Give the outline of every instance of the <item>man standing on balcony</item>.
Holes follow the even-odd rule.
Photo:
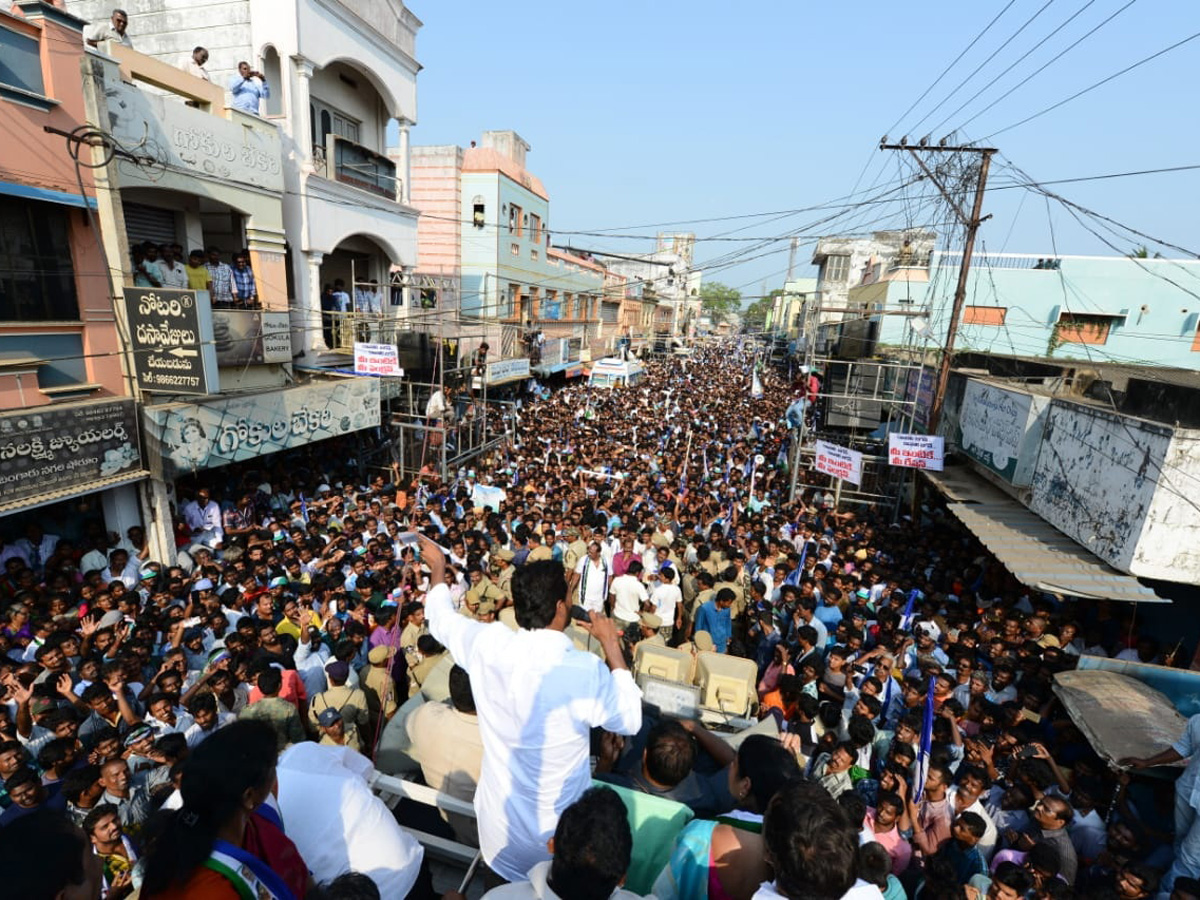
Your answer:
[[[382,314],[382,297],[375,280],[369,280],[364,285],[355,288],[355,312],[377,315]]]
[[[260,115],[260,102],[270,97],[269,88],[264,75],[260,71],[252,70],[248,62],[242,61],[238,63],[238,74],[231,79],[230,86],[234,107],[243,111],[256,115]]]
[[[208,256],[207,268],[209,276],[212,308],[216,309],[232,307],[237,296],[236,288],[233,278],[233,272],[230,266],[221,261],[219,248],[209,247],[207,252]]]
[[[245,254],[240,254],[235,257],[235,264],[232,271],[232,277],[238,306],[247,309],[254,309],[259,307],[258,297],[255,277]]]
[[[189,284],[189,277],[184,265],[175,258],[173,247],[168,244],[160,245],[160,258],[158,265],[161,275],[161,282],[163,287],[177,289],[186,289]]]

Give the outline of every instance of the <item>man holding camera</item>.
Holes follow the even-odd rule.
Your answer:
[[[269,88],[264,75],[260,71],[252,70],[249,63],[241,60],[238,64],[238,74],[231,79],[230,88],[234,107],[245,112],[255,115],[260,115],[260,102],[269,98]]]

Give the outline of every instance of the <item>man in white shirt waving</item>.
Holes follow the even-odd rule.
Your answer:
[[[430,566],[432,588],[425,602],[430,632],[471,676],[484,752],[481,775],[474,799],[483,857],[495,874],[508,881],[522,881],[533,866],[549,858],[547,843],[563,810],[583,794],[590,784],[590,729],[597,726],[622,735],[636,734],[642,723],[641,693],[625,665],[616,628],[610,619],[593,612],[588,628],[605,651],[608,669],[596,655],[578,650],[563,632],[571,616],[562,564],[543,560],[518,567],[512,583],[518,632],[498,623],[483,624],[456,613],[443,578],[445,558],[433,541],[420,536],[421,560]]]

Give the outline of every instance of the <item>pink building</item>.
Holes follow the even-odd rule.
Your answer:
[[[105,255],[90,211],[96,208],[95,185],[89,168],[76,170],[65,135],[87,123],[81,73],[85,56],[83,21],[48,3],[24,0],[0,15],[0,56],[5,62],[0,90],[0,130],[6,149],[0,156],[0,515],[5,519],[1,535],[11,543],[29,523],[85,541],[84,526],[120,532],[139,521],[134,483],[144,478],[136,408],[126,376]],[[13,515],[37,507],[38,513]]]

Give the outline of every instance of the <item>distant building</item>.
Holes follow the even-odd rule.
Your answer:
[[[822,310],[820,323],[838,322],[858,317],[860,306],[850,298],[850,288],[867,283],[889,282],[899,285],[924,284],[928,279],[929,258],[936,244],[936,235],[932,231],[878,231],[867,237],[826,237],[819,240],[813,254],[812,264],[818,267],[817,288],[821,295]],[[913,290],[923,293],[925,288],[901,288],[896,291]]]
[[[533,345],[531,336],[540,332],[559,360],[551,366],[541,367],[540,351],[530,355],[530,369],[507,368],[513,373],[552,368],[565,372],[587,349],[603,347],[601,298],[616,287],[605,282],[605,268],[595,261],[552,246],[549,195],[542,182],[525,168],[529,145],[514,131],[483,132],[478,146],[464,148],[449,146],[414,148],[412,176],[415,201],[425,214],[419,224],[418,271],[430,273],[453,273],[456,266],[461,280],[461,313],[500,326],[500,346],[491,346],[491,359],[510,359],[529,355]],[[459,353],[471,352],[475,346],[465,346]]]
[[[700,292],[702,273],[694,268],[695,235],[690,233],[661,233],[657,236],[655,252],[645,254],[626,254],[622,257],[604,257],[608,269],[626,276],[629,291],[636,296],[648,295],[669,309],[668,313],[655,313],[654,328],[657,333],[669,332],[684,335],[694,334],[699,321],[701,307]]]

